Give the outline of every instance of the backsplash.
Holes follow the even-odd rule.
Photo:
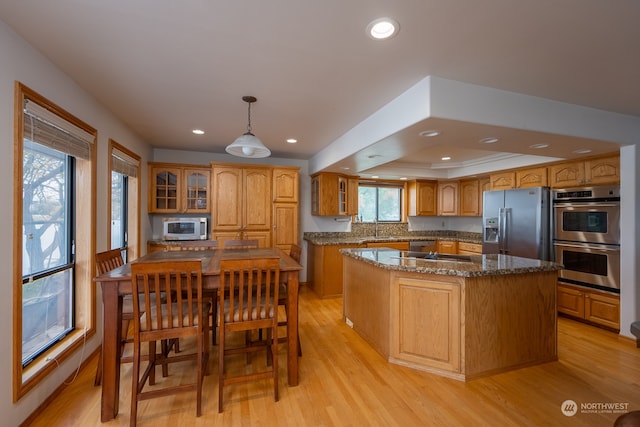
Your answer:
[[[481,233],[452,230],[430,230],[408,231],[408,223],[377,223],[378,230],[377,237],[415,236],[416,237],[423,236],[447,238],[447,237],[454,238],[476,240],[481,240]],[[340,238],[376,236],[376,224],[372,223],[354,223],[351,223],[351,232],[304,232],[305,238],[318,238],[322,237],[329,238]]]

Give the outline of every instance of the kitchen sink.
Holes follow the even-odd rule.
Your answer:
[[[449,254],[445,254],[434,252],[405,251],[402,251],[400,257],[403,258],[411,258],[427,260],[440,261],[467,262],[472,262],[471,256],[467,255]]]

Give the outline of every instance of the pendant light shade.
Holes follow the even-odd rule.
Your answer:
[[[256,98],[252,96],[245,96],[241,99],[248,103],[248,121],[247,132],[240,136],[231,144],[226,147],[226,152],[234,156],[250,158],[262,158],[270,156],[271,154],[270,150],[251,132],[251,103],[256,102]]]

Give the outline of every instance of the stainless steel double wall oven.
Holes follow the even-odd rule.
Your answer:
[[[581,285],[612,292],[619,293],[620,281],[620,186],[602,186],[557,190],[553,192],[554,227],[554,242],[556,262],[563,264],[565,268],[560,271],[559,281]]]

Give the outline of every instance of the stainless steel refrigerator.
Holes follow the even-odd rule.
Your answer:
[[[500,254],[546,260],[551,260],[552,255],[550,234],[551,230],[550,221],[550,192],[548,187],[536,187],[532,188],[492,191],[484,191],[483,196],[483,242],[482,246],[483,254]]]

